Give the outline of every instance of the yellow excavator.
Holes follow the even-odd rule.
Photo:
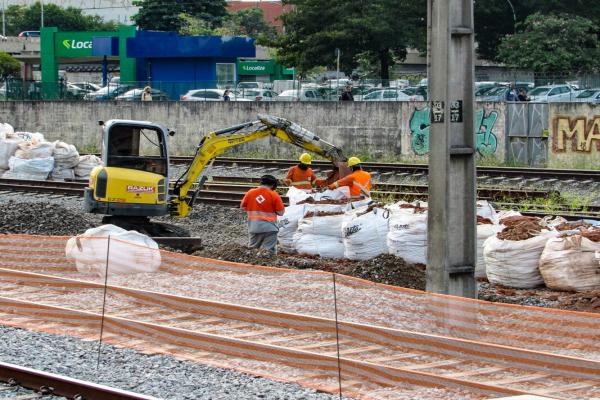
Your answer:
[[[208,164],[228,148],[271,136],[319,155],[331,161],[336,166],[328,178],[331,182],[350,173],[341,150],[298,125],[283,118],[267,115],[259,115],[257,120],[241,124],[206,134],[201,140],[191,163],[180,177],[172,183],[169,159],[168,137],[176,134],[162,125],[144,121],[120,120],[99,121],[102,128],[102,165],[92,170],[88,187],[85,191],[85,207],[87,212],[106,215],[102,223],[110,223],[128,229],[143,232],[155,237],[179,237],[190,236],[187,231],[175,225],[150,221],[150,217],[169,215],[179,218],[189,214],[196,198],[208,177],[203,172]]]

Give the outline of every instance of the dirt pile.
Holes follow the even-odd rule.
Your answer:
[[[311,269],[344,274],[376,282],[421,290],[425,290],[425,267],[421,265],[408,264],[402,259],[392,255],[382,255],[374,259],[366,261],[358,261],[327,259],[309,255],[280,253],[275,256],[266,251],[237,246],[222,246],[211,251],[214,257],[227,261],[294,269]],[[195,255],[207,256],[204,250]]]
[[[497,238],[503,240],[522,241],[537,236],[543,228],[540,224],[540,219],[533,217],[513,216],[501,220],[500,223],[507,227],[497,234]]]
[[[600,313],[600,290],[593,291],[580,293],[569,294],[562,298],[560,304],[560,308],[576,311],[582,311],[587,312]]]
[[[12,200],[0,205],[0,233],[14,233],[48,235],[70,235],[79,234],[90,228],[100,225],[99,218],[89,215],[78,209],[74,210],[65,208],[59,205],[46,202],[17,202]]]

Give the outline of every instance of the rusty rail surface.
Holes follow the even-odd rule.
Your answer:
[[[158,400],[157,398],[119,389],[80,380],[61,375],[46,372],[16,365],[4,362],[0,362],[0,381],[8,383],[11,385],[23,387],[37,391],[44,395],[48,395],[63,396],[70,399],[95,400]]]

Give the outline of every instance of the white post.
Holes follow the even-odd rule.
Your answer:
[[[41,6],[41,26],[43,29],[44,25],[44,5],[43,0],[40,0]]]
[[[3,0],[2,9],[2,34],[5,38],[6,35],[5,26],[5,14],[6,2],[7,1]]]

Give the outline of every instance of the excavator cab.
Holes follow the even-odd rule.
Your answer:
[[[102,124],[102,160],[104,165],[93,170],[90,177],[90,184],[85,193],[85,204],[87,212],[126,217],[141,217],[165,215],[169,213],[168,207],[169,158],[167,145],[169,130],[159,125],[142,121],[112,120]]]

